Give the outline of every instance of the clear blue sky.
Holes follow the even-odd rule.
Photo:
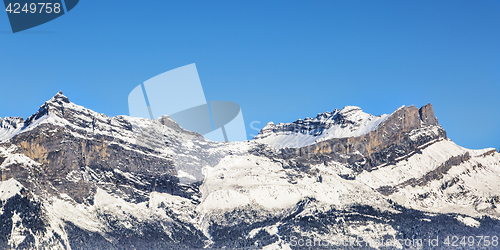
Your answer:
[[[82,1],[66,15],[28,31],[12,34],[5,11],[0,13],[0,116],[28,116],[60,90],[74,102],[109,116],[128,114],[127,96],[134,87],[152,77],[171,69],[196,62],[207,100],[233,101],[241,105],[249,136],[258,133],[249,126],[252,121],[260,121],[253,126],[260,128],[268,122],[289,122],[348,105],[360,106],[364,111],[376,115],[392,112],[400,106],[433,104],[440,123],[447,131],[450,138],[460,145],[469,148],[500,147],[500,1],[226,1],[159,1],[107,1]]]

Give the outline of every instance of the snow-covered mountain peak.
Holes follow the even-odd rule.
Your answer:
[[[163,116],[155,120],[125,116],[110,117],[73,103],[60,91],[50,99],[40,106],[37,112],[26,119],[8,117],[0,121],[0,141],[5,141],[10,139],[17,135],[33,129],[43,124],[47,124],[52,127],[62,127],[69,128],[84,138],[90,134],[113,138],[118,138],[123,142],[143,145],[145,143],[149,146],[158,144],[156,137],[161,134],[162,139],[160,143],[165,145],[163,140],[174,141],[180,142],[186,140],[197,138],[204,140],[200,134],[186,130],[178,125],[173,119],[167,116]],[[162,134],[172,135],[167,138]],[[157,141],[152,144],[147,142],[152,141]]]
[[[341,109],[336,109],[332,112],[328,112],[318,113],[315,118],[308,117],[304,119],[299,119],[291,123],[283,123],[275,124],[271,122],[264,127],[254,139],[259,142],[269,144],[279,148],[290,147],[301,147],[313,144],[313,143],[333,138],[341,138],[359,136],[367,133],[374,129],[386,119],[389,115],[374,116],[370,114],[363,112],[361,108],[354,106],[346,106]]]
[[[360,107],[352,106],[345,106],[343,109],[339,110],[335,110],[335,113],[332,115],[338,120],[347,120],[355,122],[361,120],[368,119],[372,119],[376,117],[370,114],[363,112],[361,108]]]
[[[51,116],[55,119],[50,120],[58,120],[65,119],[65,110],[78,110],[89,111],[86,113],[96,113],[81,106],[76,105],[70,102],[68,98],[60,91],[50,99],[40,106],[39,110],[24,121],[24,119],[19,117],[7,117],[2,120],[0,118],[0,141],[9,139],[16,135],[32,128],[45,121]]]
[[[69,98],[64,95],[63,95],[62,91],[60,91],[55,95],[48,101],[47,102],[63,104],[61,103],[70,103]]]
[[[41,120],[45,120],[49,115],[56,119],[66,119],[70,118],[66,115],[71,112],[64,112],[71,110],[78,111],[82,111],[86,113],[94,115],[98,113],[87,109],[82,106],[77,105],[71,102],[70,102],[69,98],[63,95],[62,91],[60,91],[50,99],[40,106],[39,110],[34,114],[27,118],[25,122],[25,127],[35,124],[41,121]]]
[[[301,124],[305,122],[319,122],[328,123],[328,120],[331,120],[336,118],[341,119],[355,120],[357,117],[364,116],[371,116],[370,114],[364,113],[360,107],[352,106],[345,106],[344,108],[340,109],[334,109],[333,112],[327,111],[322,113],[318,113],[315,118],[307,117],[303,119],[299,119],[294,122],[294,123]],[[274,123],[270,121],[270,124],[274,125]],[[284,123],[279,123],[282,124]]]
[[[265,125],[263,129],[271,129],[275,126],[274,122],[270,121],[272,122],[269,122]]]
[[[345,106],[344,108],[339,111],[339,113],[346,114],[352,112],[358,112],[363,110],[359,107],[355,106]]]

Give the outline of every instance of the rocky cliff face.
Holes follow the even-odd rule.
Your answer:
[[[226,143],[212,142],[198,134],[183,129],[167,116],[152,120],[124,116],[108,117],[72,103],[59,92],[26,121],[21,118],[6,118],[0,121],[0,223],[0,248],[77,249],[193,249],[201,248],[276,249],[300,249],[318,245],[304,245],[321,242],[324,248],[388,249],[420,248],[416,245],[408,247],[401,239],[425,239],[448,236],[493,235],[499,231],[500,154],[493,149],[467,150],[454,144],[439,125],[430,104],[421,108],[403,107],[388,115],[378,117],[365,114],[357,107],[348,107],[289,124],[269,125],[252,141]],[[296,144],[285,138],[298,136],[303,140]],[[296,147],[282,147],[284,142],[297,146],[305,141],[307,145]]]

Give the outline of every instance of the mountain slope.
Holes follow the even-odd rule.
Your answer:
[[[26,121],[16,118],[5,118],[0,123],[0,189],[0,220],[3,226],[0,232],[0,248],[79,249],[196,249],[200,248],[277,249],[301,249],[307,240],[320,241],[325,248],[360,249],[359,243],[363,249],[393,249],[410,248],[401,239],[428,239],[448,236],[493,235],[500,230],[498,205],[500,192],[500,154],[493,149],[469,150],[454,144],[439,125],[429,104],[419,109],[412,106],[400,108],[388,116],[372,117],[353,107],[300,127],[305,130],[335,134],[302,147],[293,148],[269,145],[258,138],[251,141],[224,143],[208,141],[203,136],[183,129],[167,116],[154,120],[121,116],[111,118],[72,103],[59,92]],[[286,140],[281,129],[275,133]],[[273,131],[260,132],[272,137]],[[314,133],[302,134],[314,139]],[[496,249],[490,245],[485,249]]]

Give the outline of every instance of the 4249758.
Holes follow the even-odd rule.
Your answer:
[[[19,14],[23,12],[26,13],[45,13],[49,14],[51,13],[55,13],[57,14],[61,12],[61,7],[62,7],[60,3],[29,3],[31,4],[25,3],[26,4],[22,5],[19,3],[9,3],[6,9],[7,12],[10,13]]]
[[[456,247],[470,247],[474,246],[481,247],[487,247],[494,246],[494,247],[498,246],[498,236],[484,236],[480,235],[482,236],[465,236],[461,237],[455,236],[448,236],[444,239],[443,244],[447,246]]]

